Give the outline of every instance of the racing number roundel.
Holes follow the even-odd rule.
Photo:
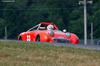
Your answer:
[[[29,41],[31,40],[30,34],[29,36],[28,34],[26,40]]]

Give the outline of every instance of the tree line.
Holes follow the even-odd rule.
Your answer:
[[[5,25],[7,28],[7,32],[9,40],[10,39],[16,39],[19,33],[20,33],[27,30],[33,26],[41,22],[46,21],[50,21],[54,23],[58,26],[60,30],[65,29],[69,32],[71,32],[76,33],[79,37],[79,38],[83,39],[84,35],[84,20],[83,5],[79,5],[79,1],[81,0],[15,0],[15,2],[4,2],[1,0],[0,3],[0,38],[4,38],[4,33]],[[92,5],[91,3],[91,5],[87,4],[87,15],[88,19],[87,22],[88,38],[90,38],[91,30],[90,31],[91,23],[93,23],[93,25],[94,38],[98,39],[99,37],[100,39],[100,9],[99,5],[100,7],[100,0],[94,0]]]

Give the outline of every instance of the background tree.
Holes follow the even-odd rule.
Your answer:
[[[50,21],[56,24],[57,26],[58,24],[59,29],[67,29],[67,31],[75,33],[82,39],[84,34],[84,30],[83,27],[84,29],[83,20],[83,5],[80,6],[78,3],[80,0],[16,0],[16,2],[9,2],[11,3],[4,2],[0,2],[0,38],[3,38],[4,36],[4,26],[6,25],[8,28],[8,38],[12,39],[16,39],[19,33],[27,30],[33,26],[41,22],[46,21]],[[87,8],[88,24],[87,26],[88,30],[88,38],[90,38],[90,25],[92,21],[94,25],[94,37],[96,38],[100,38],[100,34],[99,36],[100,31],[99,27],[100,23],[100,7],[99,9],[100,3],[99,5],[100,1],[100,0],[95,0],[94,2],[93,0],[93,5],[91,5],[91,6],[87,4]]]

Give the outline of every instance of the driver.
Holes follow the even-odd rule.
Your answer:
[[[53,30],[54,28],[55,27],[51,24],[47,26],[47,30]]]

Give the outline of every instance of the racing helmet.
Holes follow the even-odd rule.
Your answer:
[[[55,27],[51,24],[47,26],[47,30],[53,30],[54,28]]]

